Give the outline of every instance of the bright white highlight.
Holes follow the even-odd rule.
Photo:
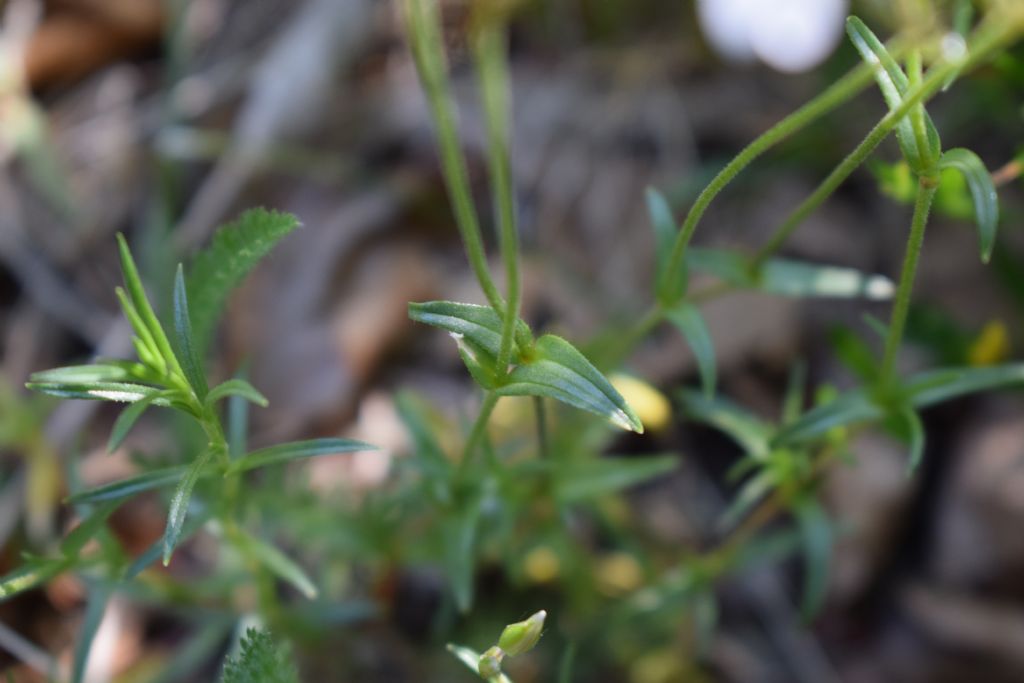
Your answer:
[[[732,61],[749,62],[757,58],[777,70],[789,73],[805,71],[817,65],[829,55],[842,37],[845,17],[848,9],[848,0],[697,0],[698,15],[703,30],[709,42],[721,54]]]

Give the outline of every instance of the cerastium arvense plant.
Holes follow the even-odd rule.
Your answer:
[[[537,648],[568,640],[614,642],[619,653],[643,652],[653,634],[670,634],[680,619],[692,620],[701,642],[713,633],[717,616],[716,584],[750,565],[802,546],[805,562],[803,608],[808,617],[822,604],[834,531],[816,492],[824,470],[849,453],[854,432],[878,424],[908,443],[911,470],[925,452],[920,410],[955,396],[1024,382],[1024,365],[938,369],[905,378],[897,364],[928,216],[945,168],[962,172],[975,211],[983,261],[993,251],[999,207],[990,175],[976,155],[966,150],[945,150],[924,105],[960,76],[995,57],[1024,33],[1024,6],[1014,1],[992,2],[972,30],[903,33],[884,45],[855,17],[848,21],[849,36],[865,62],[742,150],[703,190],[678,227],[670,204],[654,189],[646,197],[658,247],[652,305],[610,343],[592,346],[591,361],[565,338],[533,332],[520,315],[520,246],[511,164],[506,22],[516,3],[496,0],[473,2],[467,39],[478,76],[486,129],[488,168],[504,282],[502,292],[491,274],[458,134],[437,0],[401,0],[413,52],[434,121],[444,176],[461,238],[487,305],[442,301],[410,304],[410,318],[448,331],[483,397],[478,414],[464,429],[412,394],[400,393],[396,405],[413,441],[413,455],[396,463],[395,482],[350,507],[308,506],[300,513],[274,496],[260,496],[246,472],[300,458],[370,448],[365,443],[323,438],[250,451],[245,447],[244,404],[266,400],[239,376],[211,387],[204,363],[211,331],[228,292],[269,248],[297,225],[293,217],[260,211],[247,213],[174,279],[172,325],[162,325],[151,306],[125,242],[119,242],[126,289],[117,293],[134,333],[137,361],[106,361],[38,373],[29,386],[60,397],[128,402],[113,428],[109,447],[116,448],[147,407],[172,408],[203,433],[201,445],[178,459],[149,458],[138,476],[91,490],[76,490],[69,499],[82,520],[50,554],[28,557],[22,567],[0,580],[0,600],[72,569],[87,579],[89,599],[73,665],[73,679],[79,680],[105,603],[116,590],[135,591],[175,604],[224,607],[225,586],[245,576],[256,591],[256,604],[229,605],[199,631],[197,649],[220,641],[224,622],[255,611],[269,626],[286,630],[296,615],[283,606],[274,581],[285,581],[306,597],[317,594],[314,582],[300,564],[261,536],[263,504],[297,537],[322,541],[322,561],[443,565],[451,607],[465,613],[473,605],[476,570],[483,562],[500,562],[511,582],[562,580],[576,623],[563,622]],[[702,389],[677,392],[684,414],[731,435],[746,455],[730,475],[742,484],[722,518],[722,536],[709,548],[642,557],[628,526],[601,504],[611,494],[674,469],[678,455],[608,457],[614,426],[642,433],[641,419],[599,369],[620,366],[642,340],[666,321],[683,333],[697,360]],[[803,367],[795,368],[777,420],[766,420],[718,394],[714,343],[701,314],[702,304],[743,289],[790,297],[823,297],[893,301],[889,322],[870,320],[882,351],[861,374],[863,385],[841,393],[827,386],[811,388],[812,406]],[[860,143],[753,253],[691,247],[691,240],[708,205],[752,161],[867,89],[875,80],[889,109]],[[777,257],[789,237],[893,133],[914,181],[916,194],[903,267],[896,278]],[[171,558],[175,548],[201,528],[219,537],[234,559],[219,566],[220,583],[190,585],[139,579],[147,565]],[[138,493],[168,491],[168,519],[163,537],[139,557],[128,557],[104,525],[116,507]],[[449,649],[481,678],[508,682],[501,664],[538,645],[546,611],[506,628],[498,644],[479,651],[454,645]],[[223,672],[225,682],[297,679],[287,653],[264,633],[253,630]],[[538,437],[494,439],[495,408],[504,397],[530,397]],[[610,555],[579,541],[579,522],[586,514],[619,549]],[[792,515],[797,531],[770,535],[763,527],[781,515]],[[712,286],[690,286],[694,271],[714,277]],[[609,588],[598,564],[619,570]],[[583,410],[556,413],[548,398]],[[560,679],[572,680],[568,655]],[[451,453],[451,432],[462,435]]]
[[[942,150],[939,135],[924,104],[963,74],[989,60],[1018,39],[1024,29],[1024,5],[1006,2],[992,4],[974,28],[899,36],[886,46],[855,16],[847,21],[848,36],[865,62],[749,145],[709,183],[677,230],[670,206],[654,189],[647,198],[658,247],[654,305],[602,360],[609,366],[617,363],[664,320],[674,324],[687,339],[697,360],[704,391],[682,391],[679,399],[687,415],[729,433],[747,454],[732,475],[747,478],[722,521],[728,533],[714,550],[690,558],[629,601],[629,610],[655,611],[683,600],[691,603],[699,627],[710,630],[716,611],[712,591],[715,581],[747,563],[761,526],[782,511],[795,518],[806,557],[804,611],[809,617],[821,606],[833,531],[815,492],[824,468],[848,451],[850,429],[879,423],[909,444],[908,471],[917,466],[924,452],[924,433],[918,410],[972,392],[1024,382],[1024,365],[938,369],[911,377],[900,376],[897,364],[929,211],[945,168],[961,171],[973,201],[982,258],[987,263],[995,244],[998,202],[991,176],[975,153],[962,149]],[[614,389],[567,341],[551,336],[534,337],[519,316],[518,238],[509,157],[509,94],[504,25],[513,2],[477,2],[471,10],[468,39],[477,69],[487,133],[489,170],[506,290],[504,298],[491,278],[458,140],[436,0],[403,0],[415,61],[433,115],[446,183],[469,259],[489,305],[483,307],[444,301],[410,305],[412,319],[446,329],[454,338],[469,372],[485,392],[481,411],[464,448],[460,468],[471,468],[489,416],[501,396],[535,396],[541,443],[536,452],[558,458],[561,454],[545,444],[542,398],[551,398],[603,415],[624,428],[640,431],[639,421]],[[889,322],[869,321],[882,340],[882,355],[864,386],[842,393],[819,387],[814,407],[805,410],[805,374],[797,367],[778,422],[769,422],[716,395],[715,348],[698,306],[711,299],[743,288],[786,296],[853,297],[894,301]],[[876,80],[890,111],[753,254],[690,247],[690,241],[707,207],[735,176],[760,155],[860,93]],[[791,235],[892,132],[918,185],[904,261],[896,282],[846,269],[791,261],[774,256]],[[689,271],[706,271],[720,280],[716,286],[696,291],[689,289]],[[492,679],[498,669],[481,657],[480,674]],[[456,652],[472,666],[472,657],[457,648]]]

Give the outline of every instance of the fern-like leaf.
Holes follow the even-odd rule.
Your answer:
[[[294,215],[261,209],[254,209],[245,212],[234,222],[223,227],[215,234],[211,245],[197,255],[191,266],[187,280],[187,296],[196,351],[201,358],[205,353],[214,328],[229,293],[276,244],[282,238],[299,226],[298,219]]]
[[[240,651],[237,658],[229,658],[225,663],[220,683],[300,683],[296,667],[292,660],[290,648],[275,642],[267,631],[248,629],[240,644]]]

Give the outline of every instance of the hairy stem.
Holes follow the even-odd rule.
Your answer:
[[[937,184],[930,180],[922,179],[919,184],[912,221],[898,287],[885,342],[881,376],[883,386],[888,385],[892,378],[897,353],[901,344],[923,241],[930,209],[937,190]]]
[[[482,240],[478,217],[469,186],[468,173],[456,130],[456,115],[451,101],[446,59],[442,41],[436,0],[405,0],[405,14],[418,73],[430,106],[441,156],[442,168],[450,200],[453,206],[458,227],[471,267],[490,305],[498,312],[505,311],[505,304],[490,275]]]

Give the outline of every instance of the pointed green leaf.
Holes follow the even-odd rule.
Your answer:
[[[849,17],[847,21],[847,33],[851,41],[865,62],[875,67],[876,80],[886,102],[890,109],[895,109],[901,105],[905,94],[910,86],[909,79],[881,42],[858,17]],[[940,146],[938,134],[931,119],[924,110],[921,104],[911,114],[919,117],[924,121],[927,149],[919,149],[918,141],[914,133],[910,115],[905,117],[896,125],[896,135],[904,156],[911,167],[918,174],[930,172],[940,153]]]
[[[797,360],[791,367],[781,413],[781,419],[783,424],[791,423],[797,419],[803,411],[804,402],[807,379],[807,364],[801,360]]]
[[[118,365],[102,363],[96,364],[61,367],[34,373],[29,377],[32,383],[84,385],[100,382],[118,382],[138,380],[139,376],[128,368]]]
[[[321,438],[278,445],[251,452],[233,462],[229,468],[227,474],[233,474],[271,465],[283,463],[298,459],[351,452],[379,450],[374,446],[358,440],[336,438]]]
[[[84,546],[98,534],[105,525],[108,518],[119,505],[121,501],[107,500],[95,508],[63,539],[60,545],[60,552],[70,560],[76,558]]]
[[[967,149],[958,148],[948,150],[941,156],[940,168],[953,168],[961,172],[969,188],[974,208],[975,218],[978,230],[980,255],[983,262],[988,263],[994,247],[999,216],[998,196],[991,175],[977,155]]]
[[[774,439],[775,445],[783,445],[805,443],[824,435],[834,428],[879,420],[885,413],[876,405],[866,391],[859,389],[844,394],[807,412],[799,419],[783,428]]]
[[[76,493],[68,498],[66,502],[73,505],[88,504],[121,499],[140,493],[164,487],[179,481],[185,475],[186,469],[183,465],[149,471],[134,477],[128,478],[95,488]]]
[[[122,581],[126,582],[136,578],[139,574],[161,558],[163,549],[163,537],[156,540],[127,567],[121,577]],[[212,510],[208,507],[189,516],[184,525],[179,535],[178,544],[183,543],[203,527],[213,514]],[[185,468],[181,468],[183,474]]]
[[[694,420],[708,424],[726,433],[741,446],[746,453],[756,460],[763,461],[768,455],[772,429],[769,424],[728,400],[723,398],[708,398],[704,393],[685,390],[679,394],[685,411]]]
[[[808,497],[798,503],[794,511],[800,531],[804,557],[804,589],[801,604],[801,611],[805,620],[809,621],[821,610],[828,587],[828,579],[833,539],[831,524],[821,505],[812,497]]]
[[[665,281],[670,256],[677,233],[677,225],[670,206],[661,193],[653,188],[647,188],[646,193],[647,206],[651,224],[655,234],[656,258],[656,276],[655,285],[659,300],[665,303],[672,304],[676,302],[686,293],[688,276],[684,262],[674,282],[670,283]]]
[[[763,264],[756,276],[750,269],[746,258],[738,253],[720,249],[692,248],[687,251],[687,262],[690,268],[711,274],[739,289],[753,289],[780,296],[803,298],[862,298],[875,301],[883,301],[892,298],[895,288],[891,280],[883,275],[863,273],[855,269],[837,266],[813,264],[785,259],[770,259]]]
[[[905,425],[908,431],[910,451],[907,467],[907,471],[908,475],[913,473],[920,464],[923,458],[925,443],[925,432],[920,418],[916,412],[911,409],[906,409],[900,413],[900,418]]]
[[[720,529],[728,529],[732,527],[744,517],[750,509],[769,493],[775,484],[775,478],[770,471],[764,470],[745,482],[719,520],[718,524]]]
[[[449,301],[434,301],[421,303],[410,303],[408,309],[410,318],[415,321],[444,329],[457,339],[462,337],[487,351],[490,355],[495,357],[499,354],[503,322],[502,317],[490,307]],[[530,332],[528,328],[521,320],[517,322],[517,339]],[[513,346],[513,363],[518,359],[520,351],[517,345]]]
[[[277,576],[297,589],[308,599],[315,599],[318,594],[317,588],[303,569],[285,554],[272,545],[252,535],[242,532],[238,537],[244,545],[246,550]]]
[[[166,335],[148,300],[144,288],[125,238],[119,233],[117,237],[123,274],[127,293],[132,308],[137,315],[142,328],[148,336],[143,338],[147,343],[151,343],[168,368],[177,372],[181,372],[181,367]]]
[[[911,378],[907,383],[906,390],[910,397],[913,405],[918,408],[926,407],[968,394],[1000,388],[1024,385],[1024,362],[989,367],[948,368],[926,372]]]
[[[111,595],[111,589],[104,585],[95,585],[90,588],[84,615],[75,646],[73,658],[71,679],[72,683],[82,683],[85,675],[86,666],[91,648]]]
[[[267,399],[254,387],[247,381],[239,378],[235,378],[226,381],[218,385],[210,391],[205,400],[207,407],[211,407],[217,402],[230,396],[237,396],[261,407],[266,407],[270,404]]]
[[[574,503],[617,492],[658,477],[676,469],[680,463],[677,455],[664,456],[620,457],[609,457],[589,458],[581,461],[561,463],[556,467],[555,496],[561,503]]]
[[[473,599],[476,564],[476,541],[481,512],[481,508],[478,501],[472,501],[463,508],[456,511],[443,522],[445,568],[452,590],[456,606],[461,613],[466,613],[470,609]]]
[[[714,397],[716,386],[716,360],[713,341],[702,315],[697,307],[689,303],[684,303],[667,311],[666,316],[682,333],[689,345],[696,359],[705,395],[709,398]]]
[[[179,264],[176,273],[173,294],[173,311],[175,335],[178,351],[185,376],[200,402],[204,399],[208,390],[204,368],[194,343],[184,276],[183,267]]]
[[[880,370],[880,360],[868,344],[859,336],[851,330],[845,327],[837,327],[830,330],[828,337],[833,351],[843,365],[862,381],[867,382],[873,382],[878,378]]]
[[[179,539],[186,516],[193,489],[202,472],[211,458],[212,450],[206,450],[195,459],[179,482],[171,499],[163,540],[163,564],[167,567]]]
[[[603,416],[621,428],[642,433],[643,426],[639,419],[611,383],[576,349],[567,341],[554,335],[545,335],[537,340],[533,349],[531,360],[516,367],[508,376],[507,383],[495,391],[499,396],[543,396],[556,399],[578,408]]]
[[[120,445],[130,430],[145,411],[159,398],[169,398],[172,392],[157,391],[131,404],[120,413],[113,427],[107,448],[108,453],[114,452]]]
[[[298,219],[293,215],[260,209],[245,211],[236,221],[221,228],[216,232],[210,245],[196,256],[188,272],[187,289],[196,355],[204,359],[214,329],[228,295],[266,254],[284,237],[300,225]]]
[[[42,558],[29,561],[0,579],[0,601],[36,587],[44,583],[50,579],[66,570],[71,564],[71,560],[64,558]]]
[[[156,405],[171,405],[168,398],[154,395],[162,393],[160,390],[146,385],[118,382],[95,382],[84,384],[61,384],[38,382],[29,382],[25,386],[30,389],[61,398],[70,399],[100,400],[130,403],[148,398]]]

